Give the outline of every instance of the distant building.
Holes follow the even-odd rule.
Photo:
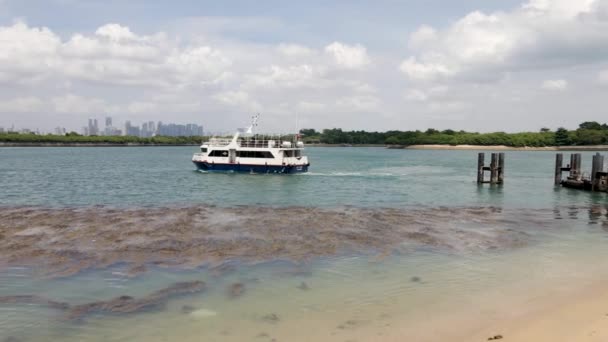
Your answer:
[[[105,124],[104,135],[109,136],[117,136],[121,135],[122,131],[113,126],[111,117],[106,117],[105,120]]]
[[[125,120],[125,124],[124,127],[125,125],[124,134],[125,136],[129,135],[129,133],[131,129],[131,121],[127,120],[126,122]]]
[[[91,135],[91,136],[95,135],[99,135],[99,128],[97,119],[89,119],[88,124],[88,134],[86,135]]]
[[[141,137],[151,137],[155,135],[156,134],[156,130],[155,125],[153,121],[148,121],[150,122],[143,123],[142,126],[140,134],[141,134]]]
[[[66,133],[66,129],[62,127],[56,127],[54,130],[54,134],[59,135],[65,135]]]
[[[5,131],[4,127],[0,127],[0,133],[5,133]]]
[[[131,125],[131,121],[127,121],[126,120],[125,125],[124,135],[129,136],[135,136],[139,137],[141,132],[139,127]]]
[[[196,124],[189,124],[185,125],[179,124],[164,124],[160,121],[157,128],[157,135],[178,137],[177,136],[203,136],[203,127]]]

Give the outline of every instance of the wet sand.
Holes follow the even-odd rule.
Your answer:
[[[504,331],[505,341],[549,341],[554,342],[561,341],[565,342],[578,341],[601,342],[608,341],[608,291],[605,286],[606,278],[596,285],[582,289],[580,294],[558,300],[547,298],[541,309],[508,322],[504,322],[500,331]],[[472,336],[471,340],[480,340],[491,331],[497,331],[498,327],[486,329],[488,333]]]

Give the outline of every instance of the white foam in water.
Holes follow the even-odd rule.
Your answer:
[[[207,318],[216,316],[219,314],[215,311],[211,310],[202,308],[194,311],[190,313],[190,316],[200,319],[201,318]]]

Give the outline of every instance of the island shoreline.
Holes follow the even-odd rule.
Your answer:
[[[306,147],[345,147],[343,148],[380,147],[398,150],[488,150],[511,151],[608,151],[608,145],[551,146],[539,147],[517,147],[501,145],[440,145],[436,144],[422,145],[408,145],[362,144],[307,144]],[[149,144],[129,143],[125,144],[105,143],[22,143],[0,142],[0,148],[3,147],[179,147],[183,147],[187,146],[194,147],[200,146],[200,144]]]

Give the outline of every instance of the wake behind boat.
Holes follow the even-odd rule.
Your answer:
[[[201,152],[194,154],[192,160],[199,170],[206,171],[240,172],[255,173],[279,173],[286,174],[307,172],[310,164],[307,156],[303,155],[304,144],[299,134],[287,138],[279,136],[269,136],[253,134],[253,130],[257,124],[258,116],[254,116],[252,124],[243,137],[238,130],[231,139],[221,138],[213,138],[200,146]]]

